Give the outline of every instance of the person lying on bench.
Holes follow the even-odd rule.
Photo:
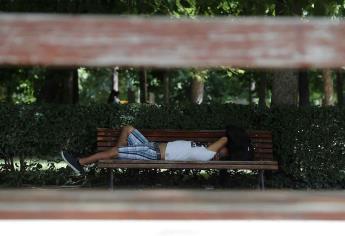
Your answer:
[[[227,127],[226,136],[220,138],[207,146],[196,142],[180,140],[166,143],[159,143],[151,142],[141,134],[138,130],[131,126],[125,126],[122,129],[116,146],[105,151],[100,152],[84,158],[76,158],[66,151],[61,151],[61,156],[74,171],[80,174],[84,173],[83,166],[97,162],[97,161],[115,158],[119,160],[156,160],[179,161],[199,161],[222,160],[228,160],[230,156],[241,156],[242,160],[246,155],[248,160],[252,158],[253,152],[249,139],[245,132],[242,129],[232,126]],[[230,155],[229,150],[232,150]]]

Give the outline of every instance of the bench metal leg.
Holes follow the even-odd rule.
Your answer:
[[[109,190],[114,190],[114,178],[113,169],[110,168],[109,171]]]
[[[259,188],[260,190],[264,190],[265,188],[265,181],[264,174],[264,170],[259,170],[258,181],[259,179]]]

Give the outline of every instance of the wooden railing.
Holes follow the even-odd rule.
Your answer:
[[[168,18],[111,17],[99,16],[24,15],[17,14],[1,14],[0,19],[0,65],[16,65],[71,66],[79,65],[88,66],[141,66],[164,67],[205,67],[224,66],[257,68],[320,67],[339,67],[345,65],[345,32],[345,20],[313,19],[303,20],[295,18],[210,18],[173,20]]]
[[[345,192],[299,192],[283,191],[279,192],[227,191],[197,191],[175,190],[117,191],[113,192],[105,191],[83,191],[39,190],[0,191],[0,219],[156,219],[160,220],[169,219],[267,219],[310,219],[345,220]]]

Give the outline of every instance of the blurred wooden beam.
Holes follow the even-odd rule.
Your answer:
[[[301,20],[296,18],[216,18],[184,19],[124,17],[53,15],[27,14],[0,14],[0,65],[87,66],[141,66],[164,67],[207,67],[222,66],[265,68],[285,68],[296,67],[300,68],[315,67],[339,67],[345,64],[345,29],[344,20],[316,19]]]
[[[96,190],[89,191],[85,190],[22,190],[0,190],[0,219],[261,219],[290,219],[345,220],[345,191],[318,192],[314,191],[268,191],[264,192],[254,191],[239,191],[163,190],[117,191],[113,192]]]

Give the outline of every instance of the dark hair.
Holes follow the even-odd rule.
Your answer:
[[[245,130],[239,127],[232,125],[228,125],[226,128],[226,135],[228,139],[227,147],[229,151],[229,155],[228,159],[230,160],[245,161],[250,161],[254,159],[254,151],[253,146],[249,137]]]

